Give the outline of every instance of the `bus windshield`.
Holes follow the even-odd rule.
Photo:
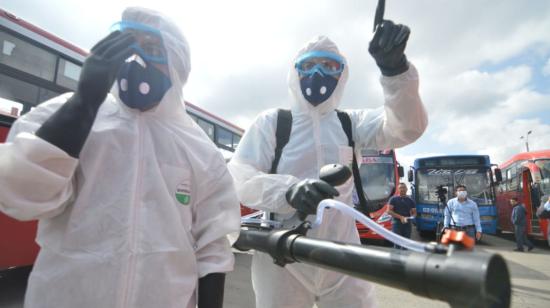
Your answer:
[[[550,178],[550,159],[543,159],[539,160],[536,160],[535,163],[540,169],[542,179],[543,178]]]
[[[364,192],[368,201],[373,201],[385,200],[390,197],[395,191],[395,166],[392,157],[379,156],[381,157],[363,157],[363,160],[360,169],[361,180]]]
[[[539,167],[540,171],[541,179],[541,185],[540,187],[544,196],[550,196],[550,159],[542,159],[534,161],[536,162],[534,163]]]
[[[447,199],[453,198],[456,185],[461,184],[467,186],[468,197],[474,201],[479,205],[491,205],[494,199],[491,187],[491,175],[490,170],[482,168],[483,169],[424,169],[418,170],[417,178],[418,200],[419,203],[438,204],[438,197],[436,193],[437,186],[442,185],[448,190]]]

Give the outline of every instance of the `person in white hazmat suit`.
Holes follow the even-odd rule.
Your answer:
[[[284,223],[296,216],[296,211],[314,215],[321,199],[333,197],[352,206],[353,178],[335,189],[319,178],[320,168],[326,164],[339,163],[350,166],[352,159],[352,148],[348,146],[348,140],[335,111],[339,105],[348,76],[347,62],[334,43],[326,37],[321,36],[308,43],[297,55],[288,75],[288,83],[293,100],[291,109],[292,125],[289,140],[283,149],[276,174],[268,174],[275,154],[277,110],[268,110],[260,114],[246,132],[228,166],[233,177],[241,203],[252,208],[274,213],[274,219]],[[346,110],[351,119],[355,148],[390,149],[404,146],[419,138],[427,126],[427,116],[418,92],[418,77],[416,69],[405,59],[404,50],[410,32],[408,27],[385,20],[377,29],[368,49],[382,71],[381,82],[385,99],[384,107],[373,110]],[[315,302],[318,308],[351,307],[376,307],[373,287],[370,283],[335,272],[304,264],[294,263],[279,268],[268,254],[255,251],[252,263],[252,280],[258,308],[282,307],[311,308]],[[321,226],[308,232],[309,237],[359,244],[360,240],[354,219],[346,216],[337,211],[327,211]]]
[[[37,239],[41,249],[29,279],[25,302],[26,307],[82,308],[87,307],[197,307],[222,307],[225,273],[233,269],[234,261],[227,235],[238,232],[240,224],[239,202],[222,155],[206,135],[186,113],[182,91],[190,70],[189,48],[185,39],[174,23],[159,13],[144,8],[127,8],[111,34],[94,46],[83,66],[77,90],[45,102],[17,120],[10,131],[7,143],[0,145],[0,209],[8,215],[20,220],[39,219]]]

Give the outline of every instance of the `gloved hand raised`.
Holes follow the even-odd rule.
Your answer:
[[[410,30],[406,25],[396,24],[389,20],[385,20],[377,26],[375,34],[369,45],[369,52],[375,60],[383,75],[386,76],[394,76],[402,73],[408,70],[408,64],[407,59],[404,53],[405,47],[410,34]]]
[[[339,195],[339,193],[336,189],[326,182],[321,180],[307,179],[294,184],[290,186],[286,193],[286,199],[289,204],[299,212],[306,214],[315,214],[319,203],[323,200]]]
[[[112,86],[116,78],[118,72],[125,59],[127,59],[132,53],[130,46],[135,42],[135,38],[129,33],[123,33],[119,31],[115,31],[96,44],[91,50],[90,54],[85,61],[81,72],[77,89],[76,94],[83,103],[98,107],[104,101]]]
[[[66,103],[50,116],[36,132],[37,136],[61,149],[74,158],[78,158],[91,129],[99,109],[111,88],[119,69],[124,62],[132,53],[130,46],[135,40],[133,36],[116,31],[112,33],[93,47],[89,56],[84,62],[76,92],[68,99]]]

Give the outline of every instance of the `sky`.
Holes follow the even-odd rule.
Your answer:
[[[143,6],[161,11],[176,21],[190,44],[192,68],[189,80],[183,91],[186,100],[246,129],[258,113],[269,108],[289,108],[291,103],[287,82],[287,75],[297,51],[308,41],[317,35],[326,35],[335,42],[348,61],[350,74],[340,108],[345,109],[377,108],[383,104],[382,88],[379,82],[380,72],[366,49],[371,38],[376,0],[353,0],[249,1],[243,0],[221,1],[172,1],[168,0],[140,1],[0,0],[0,7],[86,50],[107,34],[111,25],[118,20],[123,9],[128,6]],[[528,138],[530,150],[550,149],[550,29],[550,1],[542,0],[519,1],[515,0],[386,0],[385,18],[410,26],[411,34],[406,51],[408,59],[417,67],[420,77],[420,93],[429,117],[429,125],[422,137],[412,144],[397,150],[398,161],[408,167],[416,157],[453,154],[487,154],[495,164],[503,162],[516,153],[525,151],[525,135],[530,131]]]

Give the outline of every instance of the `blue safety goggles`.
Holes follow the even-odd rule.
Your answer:
[[[161,64],[167,64],[167,54],[162,38],[161,32],[157,29],[140,23],[129,21],[121,21],[116,23],[111,27],[111,31],[131,32],[136,39],[136,43],[132,44],[130,47],[135,50],[138,55],[144,59],[144,60]]]
[[[343,71],[345,62],[343,58],[337,54],[325,51],[312,51],[304,54],[297,59],[295,64],[295,68],[301,76],[311,76],[316,72],[322,75],[338,75]]]

